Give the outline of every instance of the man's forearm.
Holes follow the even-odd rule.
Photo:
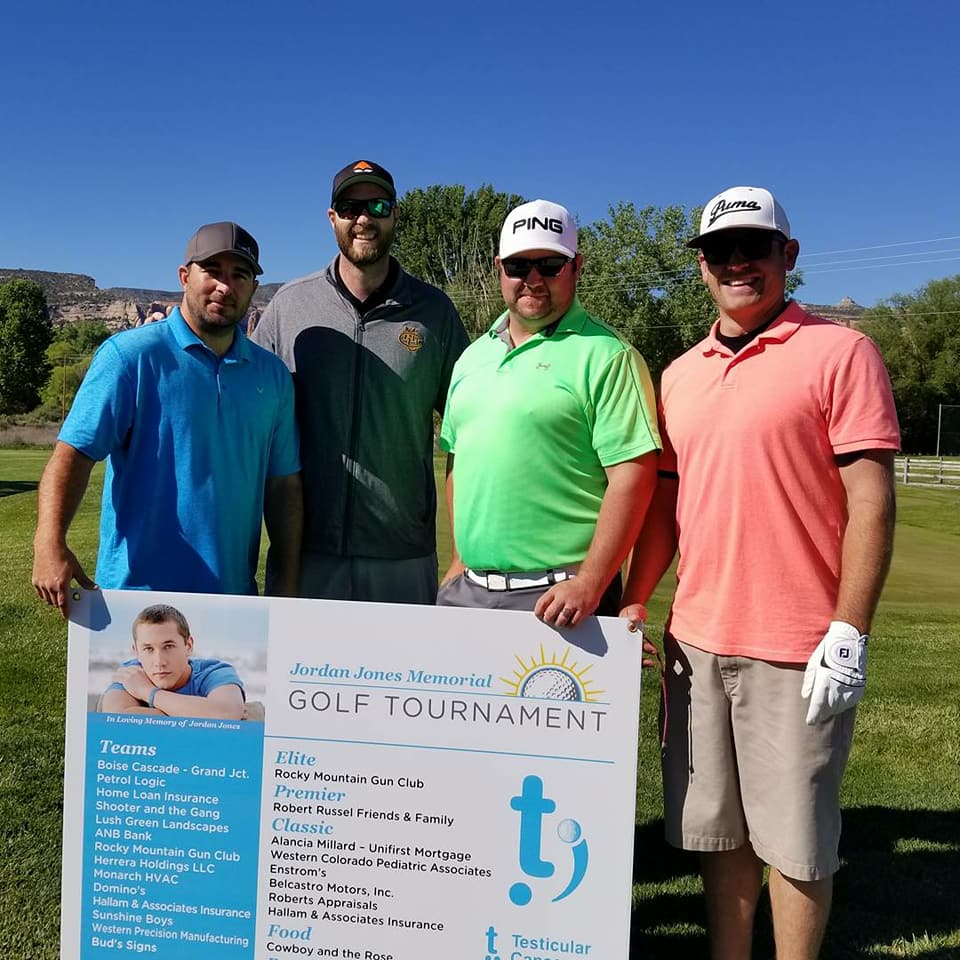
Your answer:
[[[580,567],[578,577],[593,584],[601,594],[623,564],[638,534],[648,510],[655,487],[658,454],[653,452],[635,460],[619,464],[608,470],[608,486],[601,505],[595,530],[588,553]]]
[[[454,458],[453,454],[448,454],[446,469],[445,488],[445,496],[447,507],[449,524],[451,553],[449,566],[442,582],[444,583],[463,572],[465,566],[461,558],[457,547],[454,526],[454,483],[453,472]]]
[[[95,461],[59,440],[42,474],[38,490],[38,519],[34,543],[65,545],[66,533],[84,496]]]
[[[264,502],[264,519],[270,543],[271,578],[266,592],[278,596],[297,596],[303,529],[303,500],[301,475],[297,473],[288,476],[269,478],[266,483]]]
[[[145,706],[125,689],[118,689],[112,688],[104,692],[98,707],[98,712],[109,713],[144,712],[159,713],[159,711],[153,710]]]
[[[634,603],[645,604],[672,562],[677,548],[676,520],[677,482],[676,478],[660,476],[657,482],[650,506],[634,546],[623,595],[623,606]]]
[[[245,707],[239,688],[233,687],[237,694],[228,698],[182,694],[167,690],[158,690],[154,697],[155,708],[168,716],[242,720]],[[214,694],[224,689],[218,687]]]
[[[892,453],[878,451],[866,455],[840,470],[847,493],[848,503],[848,520],[843,539],[840,581],[834,619],[850,623],[863,633],[868,633],[890,565],[892,553],[895,513],[895,497]]]
[[[67,616],[70,604],[70,584],[75,580],[86,589],[92,589],[96,586],[87,576],[82,566],[66,544],[66,533],[84,495],[94,463],[92,459],[65,443],[58,442],[41,478],[38,493],[38,519],[34,542],[34,560],[31,580],[38,596],[46,602],[59,608],[61,615]]]

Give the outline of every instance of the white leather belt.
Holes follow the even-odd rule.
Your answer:
[[[491,591],[508,591],[531,588],[545,587],[570,579],[575,575],[575,571],[562,568],[543,571],[524,573],[503,573],[495,571],[477,571],[467,568],[464,575],[473,582]]]

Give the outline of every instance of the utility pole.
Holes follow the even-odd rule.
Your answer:
[[[65,354],[62,360],[61,396],[61,426],[65,419],[65,405],[67,356]],[[939,441],[939,433],[938,435],[938,443]]]
[[[935,457],[940,457],[941,438],[942,426],[942,415],[944,407],[948,409],[960,409],[960,405],[954,404],[946,404],[940,403],[938,406],[938,423],[936,447]]]

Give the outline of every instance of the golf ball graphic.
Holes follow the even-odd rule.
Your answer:
[[[525,679],[518,694],[523,697],[540,698],[571,701],[578,701],[582,699],[581,692],[577,683],[567,672],[553,667],[544,667],[533,672]]]
[[[564,819],[558,824],[557,831],[558,837],[564,842],[570,844],[574,843],[580,838],[582,831],[578,821],[571,819]]]

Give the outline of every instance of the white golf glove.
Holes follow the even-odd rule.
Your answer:
[[[810,700],[805,722],[811,725],[819,723],[856,705],[863,696],[865,685],[867,635],[863,635],[851,624],[841,621],[832,621],[827,632],[814,651],[807,664],[800,694]]]

